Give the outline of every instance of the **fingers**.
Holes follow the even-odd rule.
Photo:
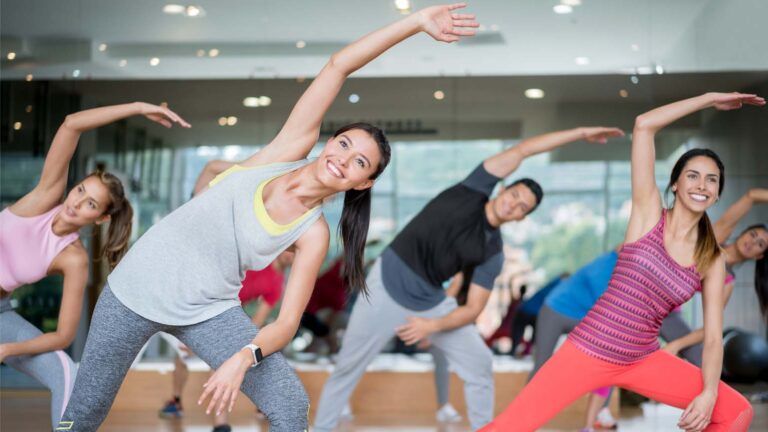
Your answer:
[[[452,14],[453,21],[458,20],[470,20],[474,21],[476,19],[476,15],[474,14]]]
[[[220,401],[218,408],[215,415],[220,415],[224,410],[231,402],[232,394],[236,393],[227,387],[222,393]]]
[[[450,10],[454,10],[464,8],[468,5],[465,3],[456,3],[448,6],[449,11]]]
[[[214,390],[216,386],[209,385],[210,383],[210,378],[203,386],[205,389],[201,395],[197,403],[199,405],[201,405]]]
[[[478,28],[480,24],[477,22],[473,20],[460,20],[454,19],[452,23],[453,27],[467,27]]]
[[[206,414],[209,415],[216,405],[216,404],[220,399],[222,395],[223,389],[219,386],[215,386],[217,387],[215,392],[206,410]]]
[[[228,412],[230,412],[231,413],[238,394],[240,393],[238,391],[234,391],[231,395],[228,408]]]
[[[447,33],[448,34],[456,36],[473,36],[477,33],[473,30],[463,30],[454,28]]]
[[[179,115],[167,108],[164,108],[163,113],[165,115],[176,123],[180,124],[183,127],[187,128],[191,127],[191,125],[179,116]]]

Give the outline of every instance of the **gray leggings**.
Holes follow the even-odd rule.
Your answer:
[[[215,369],[252,340],[259,331],[240,307],[234,307],[204,322],[186,326],[174,326],[164,325],[145,319],[127,308],[114,296],[109,287],[105,286],[94,311],[85,350],[70,402],[59,425],[59,430],[83,432],[97,430],[107,415],[120,386],[131,364],[144,343],[158,331],[164,331],[177,337],[210,366]],[[247,372],[241,389],[267,417],[270,423],[270,431],[280,431],[293,432],[306,430],[308,426],[309,399],[298,377],[280,353],[274,353],[264,359],[263,363]]]
[[[3,361],[9,366],[36,379],[48,388],[51,392],[51,421],[53,426],[57,424],[68,402],[77,370],[75,365],[69,356],[63,351],[59,350],[35,355],[25,355],[8,357]],[[10,303],[10,297],[5,297],[0,302],[0,343],[7,343],[18,342],[32,339],[42,335],[41,331],[12,310]]]

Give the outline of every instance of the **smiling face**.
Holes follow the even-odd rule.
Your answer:
[[[712,158],[704,156],[695,156],[686,162],[675,182],[672,184],[671,189],[675,195],[677,203],[683,206],[694,213],[701,213],[705,211],[710,207],[718,200],[722,174],[717,164]]]
[[[343,132],[336,136],[329,139],[318,158],[316,169],[318,179],[325,185],[339,191],[346,191],[352,189],[362,190],[371,187],[373,183],[372,176],[377,172],[381,159],[381,152],[378,144],[368,132],[360,129],[352,129]]]
[[[108,187],[96,176],[89,176],[84,179],[71,190],[65,198],[60,216],[64,222],[80,227],[103,222],[110,217],[104,214],[108,209],[111,202]]]
[[[530,211],[536,207],[537,203],[536,197],[529,187],[522,183],[518,183],[505,189],[493,201],[493,211],[502,223],[513,221],[519,221],[525,218]]]
[[[768,230],[761,227],[753,227],[742,233],[736,240],[736,247],[741,255],[749,260],[762,258],[768,248]]]

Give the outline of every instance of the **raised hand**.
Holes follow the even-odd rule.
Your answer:
[[[150,120],[169,128],[175,123],[185,128],[189,128],[192,126],[184,120],[177,114],[169,109],[165,106],[160,106],[142,102],[138,102],[140,113]]]
[[[454,13],[454,11],[466,7],[466,3],[455,3],[457,4],[427,7],[417,12],[422,30],[438,41],[447,42],[449,43],[458,41],[462,36],[466,37],[475,35],[473,28],[479,27],[479,23],[475,22],[475,14],[464,14]]]
[[[713,98],[712,104],[716,109],[726,111],[741,108],[744,104],[756,106],[764,106],[766,103],[765,99],[754,94],[746,94],[735,92],[733,93],[712,93],[708,94]]]
[[[607,143],[609,138],[620,137],[624,136],[625,134],[621,129],[610,127],[581,127],[583,139],[589,142],[603,144]]]

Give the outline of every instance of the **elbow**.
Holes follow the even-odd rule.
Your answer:
[[[635,132],[649,132],[653,131],[652,121],[647,114],[641,114],[635,118],[634,129]]]
[[[55,342],[52,348],[53,351],[58,350],[63,350],[69,347],[73,342],[75,338],[75,332],[56,332],[56,337]]]
[[[66,129],[75,132],[79,132],[79,131],[76,126],[76,119],[75,114],[70,114],[66,116],[64,121],[61,126],[62,129]]]
[[[354,72],[344,65],[343,56],[342,58],[341,52],[337,52],[332,54],[325,66],[324,70],[333,73],[339,74],[343,76],[347,76]]]

